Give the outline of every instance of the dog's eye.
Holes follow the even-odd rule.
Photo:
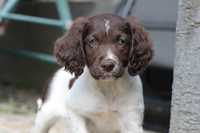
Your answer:
[[[128,40],[126,37],[122,36],[121,35],[118,39],[118,43],[121,45],[123,45],[127,44]]]
[[[87,41],[89,46],[93,48],[95,48],[97,44],[97,39],[93,36],[91,37],[89,37]]]

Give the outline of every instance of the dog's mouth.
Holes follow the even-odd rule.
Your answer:
[[[114,76],[111,74],[106,74],[101,76],[97,79],[100,80],[115,80],[119,78],[118,76]]]
[[[122,69],[121,71],[113,72],[99,72],[101,71],[96,72],[98,71],[94,72],[91,71],[91,75],[95,78],[94,79],[98,80],[102,80],[107,81],[116,80],[120,78],[121,76],[122,78],[123,73]]]

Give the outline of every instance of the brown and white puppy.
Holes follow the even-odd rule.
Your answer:
[[[152,58],[152,43],[147,33],[138,21],[133,17],[123,18],[115,15],[107,14],[102,14],[91,17],[84,17],[76,19],[72,25],[68,33],[56,41],[55,45],[54,52],[59,64],[65,67],[60,69],[54,76],[49,86],[49,92],[46,100],[38,113],[33,130],[33,133],[47,133],[49,129],[56,120],[61,117],[66,119],[67,124],[70,125],[69,132],[76,133],[143,133],[142,124],[144,107],[143,100],[142,85],[138,74],[144,70]]]

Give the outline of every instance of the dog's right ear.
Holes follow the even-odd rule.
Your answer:
[[[82,17],[75,20],[72,25],[68,32],[68,33],[65,34],[55,42],[54,52],[55,58],[56,56],[57,61],[61,66],[65,66],[66,70],[70,71],[70,72],[75,74],[76,78],[77,77],[83,73],[83,70],[86,62],[85,60],[83,48],[82,43],[82,38],[85,28],[86,24],[88,23],[88,19],[84,17]]]

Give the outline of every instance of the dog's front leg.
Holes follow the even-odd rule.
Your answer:
[[[120,120],[120,125],[121,133],[143,133],[142,120],[143,122],[143,114],[139,113],[139,114],[134,111],[130,112],[125,112],[121,115]]]
[[[39,112],[38,112],[33,129],[32,129],[31,133],[48,133],[50,128],[54,125],[59,118],[63,118],[66,120],[66,124],[70,124],[71,129],[72,133],[89,133],[86,127],[85,121],[84,118],[83,118],[69,109],[65,108],[64,108],[61,106],[51,106],[56,104],[47,103],[49,104],[44,104]]]
[[[60,116],[55,107],[54,109],[54,106],[50,103],[45,103],[42,107],[38,112],[36,117],[34,125],[31,131],[31,133],[48,133],[49,130],[57,120],[59,117]]]
[[[88,129],[87,128],[85,119],[79,115],[73,112],[70,112],[70,119],[69,117],[70,121],[72,130],[72,133],[89,133]]]

